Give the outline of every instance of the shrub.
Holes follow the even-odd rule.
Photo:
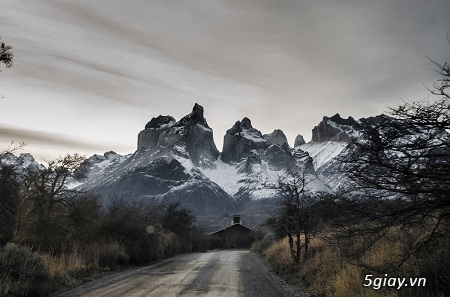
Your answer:
[[[271,245],[269,247],[264,253],[265,257],[277,273],[289,273],[294,271],[297,266],[292,260],[290,253],[289,247],[286,239],[281,239],[276,241]]]
[[[129,258],[122,246],[116,243],[107,244],[99,243],[94,244],[80,246],[75,245],[63,252],[59,253],[54,253],[46,252],[41,254],[45,265],[48,269],[51,277],[61,277],[69,275],[74,275],[85,271],[101,269],[104,270],[111,270],[115,269],[119,266],[123,266],[128,264]]]
[[[275,242],[276,238],[274,233],[270,232],[268,233],[266,233],[260,240],[254,241],[250,247],[250,251],[255,252],[261,253],[265,251]]]
[[[126,254],[124,249],[120,244],[115,243],[113,244],[100,244],[90,245],[90,249],[94,252],[98,262],[98,267],[106,267],[111,269],[115,269],[119,266],[124,266],[128,264],[130,257]]]
[[[20,247],[9,242],[0,252],[0,296],[24,296],[31,296],[36,297],[48,295],[49,291],[48,283],[49,277],[48,271],[43,264],[41,258],[35,253],[24,247]]]
[[[415,235],[416,230],[410,233],[406,230],[392,229],[390,234],[381,239],[366,252],[360,261],[350,260],[342,256],[342,246],[336,244],[331,233],[323,232],[311,240],[311,255],[307,260],[295,265],[290,257],[288,245],[285,239],[275,241],[265,250],[263,254],[274,270],[296,284],[306,285],[314,296],[377,297],[397,296],[402,297],[418,297],[449,296],[450,270],[450,252],[448,248],[448,242],[444,240],[438,244],[434,244],[432,249],[425,249],[405,261],[403,265],[394,271],[388,271],[372,270],[371,267],[379,268],[394,260],[408,245],[410,235]],[[401,277],[426,277],[426,286],[404,287],[398,290],[386,287],[376,290],[371,287],[363,286],[365,274],[380,275],[384,274]],[[360,240],[347,241],[347,249],[353,249],[361,244]],[[257,250],[262,248],[262,241],[255,244],[253,248]]]

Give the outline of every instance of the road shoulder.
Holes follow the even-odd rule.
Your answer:
[[[247,286],[259,286],[270,285],[277,289],[283,295],[287,297],[309,297],[310,295],[299,288],[295,286],[288,283],[278,275],[272,271],[270,267],[264,263],[259,254],[251,252],[243,255],[241,266],[243,270],[244,269],[251,271],[260,271],[259,275],[267,275],[267,280],[256,279],[252,279],[251,275],[255,274],[248,274],[249,278],[243,280]]]

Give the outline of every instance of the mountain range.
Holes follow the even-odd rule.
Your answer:
[[[208,230],[212,230],[225,226],[232,214],[240,214],[247,226],[256,226],[272,215],[274,210],[280,206],[280,195],[277,189],[278,179],[287,177],[287,172],[295,172],[304,176],[306,183],[306,191],[312,195],[323,192],[331,192],[339,187],[343,181],[337,157],[348,152],[352,137],[358,137],[361,121],[377,121],[377,117],[356,120],[351,117],[344,119],[338,114],[331,117],[323,117],[322,121],[312,129],[312,140],[306,143],[301,135],[296,136],[293,148],[289,146],[285,134],[280,130],[275,130],[269,134],[263,134],[251,124],[251,120],[246,117],[234,124],[225,134],[222,151],[218,150],[213,139],[213,131],[208,125],[202,106],[195,104],[192,111],[178,121],[171,116],[160,116],[152,118],[138,135],[136,152],[128,155],[120,155],[112,151],[99,155],[90,156],[83,163],[81,168],[87,172],[87,177],[82,183],[72,183],[71,187],[86,191],[97,193],[105,205],[114,198],[135,199],[143,199],[149,203],[170,202],[179,202],[181,207],[189,209],[197,218],[198,223]],[[31,166],[39,166],[30,154],[22,154],[17,157],[11,154],[5,154],[5,161],[22,167]]]

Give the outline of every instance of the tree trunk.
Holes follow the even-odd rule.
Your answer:
[[[296,260],[297,256],[294,248],[294,242],[293,237],[291,232],[289,232],[288,235],[289,244],[291,257],[293,261],[297,262]]]
[[[296,263],[300,263],[301,248],[300,233],[298,230],[296,233],[296,256],[295,261]]]
[[[306,231],[305,233],[305,240],[304,249],[305,247],[304,252],[304,259],[305,261],[308,257],[309,246],[310,238],[308,233]]]

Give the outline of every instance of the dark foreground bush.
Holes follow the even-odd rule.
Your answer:
[[[0,250],[0,296],[12,296],[16,297],[34,296],[32,297],[48,296],[49,292],[48,282],[49,278],[49,274],[44,266],[40,257],[26,248],[10,243]]]

